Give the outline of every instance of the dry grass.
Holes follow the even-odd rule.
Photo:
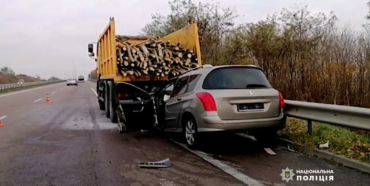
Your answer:
[[[307,125],[306,121],[292,118],[289,118],[287,124],[286,128],[279,132],[279,135],[283,137],[305,146],[313,148],[317,148],[321,144],[325,143],[328,141],[330,142],[330,146],[327,150],[333,153],[343,155],[347,157],[347,158],[359,160],[363,162],[370,163],[370,137],[369,133],[365,133],[351,130],[341,127],[326,124],[316,123],[313,124],[313,134],[309,135],[307,132]]]

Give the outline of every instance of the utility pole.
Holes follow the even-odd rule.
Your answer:
[[[73,60],[72,64],[73,62],[73,72],[72,76],[74,76],[71,78],[75,79],[75,73],[74,60]]]

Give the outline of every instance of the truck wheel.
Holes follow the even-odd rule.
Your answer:
[[[101,92],[99,91],[100,83],[98,80],[96,88],[98,96],[97,97],[100,110],[104,110],[105,108],[104,102],[99,99],[101,95]]]
[[[108,82],[109,88],[109,112],[110,110],[109,115],[109,117],[111,121],[111,122],[116,123],[117,121],[116,104],[116,102],[115,102],[113,94],[114,94],[113,87],[114,87],[112,82],[110,81]]]
[[[105,107],[104,102],[103,102],[99,100],[98,101],[98,102],[100,110],[105,110]]]
[[[105,109],[106,117],[108,118],[110,117],[109,108],[109,85],[106,81],[105,83],[104,92],[104,97]]]

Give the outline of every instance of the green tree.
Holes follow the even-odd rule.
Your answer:
[[[154,14],[152,17],[152,22],[146,25],[142,31],[148,35],[164,36],[182,28],[190,23],[188,22],[196,21],[198,26],[200,39],[201,50],[203,59],[201,59],[207,63],[214,64],[222,64],[227,63],[222,56],[223,47],[225,36],[226,35],[234,30],[234,21],[237,16],[236,11],[230,8],[222,8],[217,4],[202,3],[196,4],[189,0],[174,0],[169,3],[172,12],[168,15]]]

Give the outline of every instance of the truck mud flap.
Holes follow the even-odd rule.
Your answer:
[[[154,102],[152,97],[149,93],[138,87],[132,84],[123,82],[116,84],[116,100],[118,100],[118,105],[117,111],[119,128],[120,132],[127,132],[141,130],[146,130],[151,129],[156,121],[155,111],[154,106]],[[125,99],[120,98],[119,94],[130,95]]]

